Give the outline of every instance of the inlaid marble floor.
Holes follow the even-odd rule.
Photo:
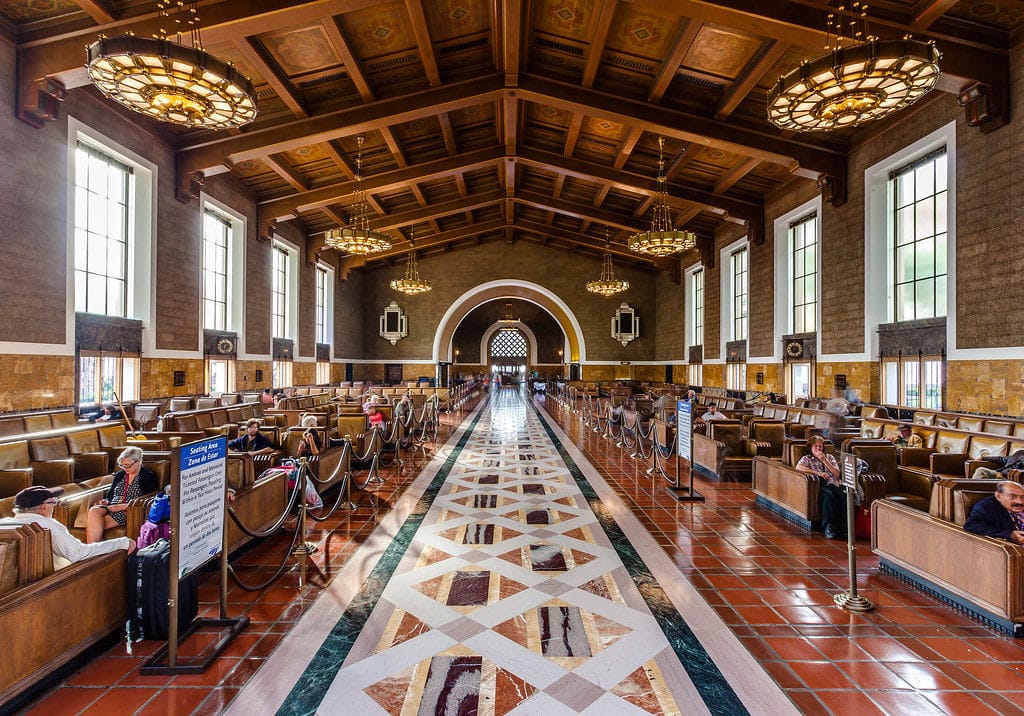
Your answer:
[[[581,454],[514,389],[502,389],[466,421],[349,564],[231,705],[230,713],[322,713],[466,716],[473,714],[595,714],[792,713],[792,704],[702,599]]]

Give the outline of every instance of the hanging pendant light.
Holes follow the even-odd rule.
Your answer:
[[[87,48],[87,69],[91,81],[104,95],[134,111],[162,121],[189,127],[212,129],[236,128],[252,122],[256,115],[256,96],[251,81],[231,65],[205,52],[202,45],[195,1],[179,3],[173,21],[177,29],[173,34],[168,29],[172,21],[167,0],[161,0],[157,2],[159,27],[155,37],[138,37],[131,34],[115,37],[102,37]],[[189,44],[182,43],[183,34],[189,37]]]
[[[404,276],[400,278],[393,279],[390,283],[391,289],[410,295],[419,295],[432,290],[432,281],[420,279],[414,244],[414,226],[410,226],[410,250],[408,254]]]
[[[621,279],[615,279],[613,269],[612,255],[610,249],[610,240],[608,236],[608,232],[606,227],[606,246],[602,266],[601,278],[597,280],[588,281],[585,286],[587,291],[593,293],[606,297],[609,297],[629,289],[629,282]]]
[[[392,249],[392,242],[388,235],[370,228],[368,214],[369,208],[363,183],[362,166],[362,149],[364,137],[360,136],[356,139],[358,144],[355,201],[353,205],[351,223],[349,227],[333,229],[326,232],[325,241],[328,246],[345,253],[363,255],[378,253]]]
[[[668,256],[672,254],[696,248],[696,235],[689,231],[675,229],[672,222],[671,211],[668,203],[667,180],[665,173],[664,146],[664,138],[659,136],[659,159],[658,190],[652,211],[651,230],[638,233],[631,237],[628,245],[630,250],[658,257]]]
[[[881,41],[867,32],[867,3],[854,2],[850,5],[853,18],[845,29],[842,18],[846,10],[846,3],[841,1],[827,19],[825,54],[794,69],[779,79],[770,92],[767,103],[768,120],[783,130],[804,131],[828,130],[844,127],[855,127],[876,120],[910,105],[932,90],[940,73],[938,64],[941,54],[932,43],[913,40],[908,36],[900,40]]]

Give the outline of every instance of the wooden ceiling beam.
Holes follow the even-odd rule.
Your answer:
[[[328,141],[321,145],[326,153],[336,164],[345,176],[350,180],[354,179],[356,175],[355,166],[347,156],[337,147],[333,141]]]
[[[263,160],[274,172],[280,176],[293,188],[297,191],[302,192],[307,190],[307,186],[302,178],[295,170],[285,157],[278,155],[267,155]]]
[[[417,239],[416,249],[421,252],[429,250],[433,247],[482,233],[498,230],[504,227],[504,220],[493,220],[470,226],[463,227]],[[340,258],[339,265],[343,278],[347,278],[348,273],[355,268],[359,268],[406,254],[408,249],[394,246],[391,250],[370,256],[363,256],[347,255]]]
[[[617,6],[617,0],[598,0],[599,6],[594,14],[596,18],[594,30],[586,63],[583,74],[582,85],[588,88],[592,87],[602,60],[607,39],[611,24],[614,18]]]
[[[364,102],[372,102],[375,98],[374,93],[339,24],[336,18],[324,18],[321,23],[343,64],[345,70]]]
[[[668,56],[659,69],[654,81],[647,100],[654,104],[659,103],[670,85],[685,57],[701,29],[704,23],[698,19],[690,19],[679,34]]]
[[[321,207],[321,211],[329,218],[343,228],[349,225],[349,220],[338,211],[330,207]]]
[[[666,178],[670,181],[676,177],[688,163],[700,150],[702,145],[695,142],[691,142],[671,161],[666,169]]]
[[[573,113],[571,117],[563,154],[567,157],[572,157],[578,140],[584,117],[581,113]]]
[[[493,166],[505,156],[500,146],[460,154],[454,157],[435,160],[404,168],[366,177],[363,181],[363,186],[367,191],[383,192],[406,187],[410,183],[420,183],[455,176],[458,183],[463,172]],[[264,202],[259,208],[260,216],[267,220],[277,220],[293,217],[299,212],[332,204],[354,193],[358,187],[356,181],[347,181]]]
[[[516,162],[514,158],[506,157],[503,162],[504,166],[503,175],[503,181],[506,198],[511,198],[515,196],[516,186]]]
[[[400,168],[406,168],[408,164],[403,151],[392,131],[389,126],[380,127],[380,132],[389,151],[392,155]]]
[[[714,184],[714,192],[717,194],[722,194],[741,180],[761,163],[757,158],[748,158],[729,171]]]
[[[504,200],[504,193],[500,191],[491,191],[426,206],[384,216],[373,221],[374,228],[381,231],[388,231],[403,227],[414,222],[421,222],[496,204]]]
[[[431,39],[429,35],[427,22],[421,0],[406,0],[405,5],[410,17],[421,60],[424,66],[428,82],[431,87],[439,86],[441,82],[438,66]]]
[[[655,201],[655,195],[651,194],[638,203],[637,207],[632,214],[636,217],[642,217]]]
[[[222,165],[225,159],[237,162],[344,137],[362,134],[400,123],[436,116],[440,112],[466,108],[497,99],[503,87],[500,76],[491,75],[406,95],[380,100],[367,104],[289,122],[273,127],[251,130],[239,135],[198,142],[178,151],[179,177]]]
[[[844,152],[821,147],[799,139],[782,137],[774,130],[762,131],[716,121],[708,117],[682,112],[595,91],[533,75],[520,77],[520,98],[576,113],[608,119],[628,126],[643,125],[647,130],[680,140],[712,146],[734,153],[776,163],[791,170],[798,168],[817,174],[846,177],[846,157]]]
[[[551,152],[529,149],[523,149],[519,161],[530,166],[569,175],[588,182],[603,182],[620,189],[640,195],[651,196],[658,191],[656,177],[647,177],[619,170],[584,160],[562,157]],[[669,183],[668,188],[670,196],[680,200],[724,211],[743,220],[763,220],[763,204],[723,196],[684,185]]]
[[[294,115],[300,118],[305,118],[310,115],[302,97],[285,73],[280,68],[269,56],[259,41],[253,38],[243,37],[237,39],[234,44],[236,48],[247,62],[251,64]]]
[[[501,69],[504,73],[505,85],[512,87],[517,85],[521,65],[524,16],[524,3],[529,0],[494,0],[501,5],[501,34],[502,56]]]
[[[448,153],[452,156],[458,154],[458,147],[449,114],[446,112],[442,112],[438,115],[438,119],[442,134]]]
[[[602,205],[608,194],[610,190],[611,186],[610,184],[604,184],[600,186],[600,187],[594,199],[593,206],[598,207]]]
[[[454,178],[457,188],[461,197],[466,197],[468,193],[464,175],[462,171],[456,171],[454,174]]]
[[[519,115],[519,100],[515,91],[509,90],[504,92],[501,105],[501,127],[502,135],[500,139],[505,147],[506,153],[510,155],[515,153],[518,143]]]
[[[915,5],[910,24],[911,27],[917,30],[925,30],[940,17],[946,12],[958,4],[959,0],[923,0]]]
[[[646,227],[634,217],[596,208],[586,204],[580,204],[562,199],[557,199],[538,193],[520,190],[515,202],[543,210],[550,210],[582,220],[591,220],[632,233],[642,230]]]
[[[642,127],[632,127],[620,146],[613,164],[614,168],[621,169],[626,163],[643,133]]]
[[[74,0],[75,4],[88,14],[97,24],[104,25],[115,22],[117,18],[114,13],[111,3],[106,0]]]
[[[679,229],[702,212],[702,207],[696,206],[681,211],[675,218],[673,222],[674,228]]]
[[[741,73],[728,89],[719,104],[714,115],[716,120],[723,120],[727,118],[751,91],[781,58],[789,48],[789,44],[772,39],[766,46]]]

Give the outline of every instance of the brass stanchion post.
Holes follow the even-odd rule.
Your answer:
[[[858,594],[856,566],[856,558],[854,502],[856,491],[856,471],[857,459],[855,455],[848,453],[842,453],[842,473],[846,496],[848,566],[850,585],[849,592],[843,592],[835,595],[834,602],[838,607],[857,612],[866,612],[873,611],[875,606],[870,600]]]

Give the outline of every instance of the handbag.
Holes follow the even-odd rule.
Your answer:
[[[868,539],[871,537],[871,516],[870,509],[865,506],[861,506],[855,509],[855,523],[854,521],[855,534],[857,538]]]

